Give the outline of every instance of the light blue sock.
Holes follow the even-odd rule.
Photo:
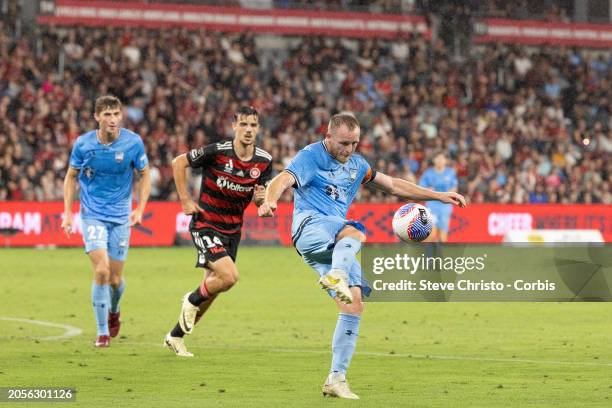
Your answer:
[[[361,247],[362,243],[360,241],[350,237],[345,237],[338,241],[335,245],[332,256],[332,269],[340,269],[345,271],[348,273],[349,269]]]
[[[346,373],[356,347],[360,321],[360,316],[340,313],[338,319],[332,342],[332,358],[331,373],[337,372],[346,375]]]
[[[97,325],[97,335],[109,335],[108,320],[108,315],[110,303],[110,293],[109,284],[99,285],[94,282],[92,286],[92,300],[95,318]]]
[[[126,284],[124,280],[122,279],[119,286],[115,288],[110,284],[110,299],[111,301],[110,312],[115,313],[119,312],[119,303],[122,296],[124,292]]]

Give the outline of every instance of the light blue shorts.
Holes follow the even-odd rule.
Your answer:
[[[449,228],[450,220],[452,212],[452,208],[451,210],[445,208],[433,207],[428,207],[433,217],[434,225],[440,230],[444,232],[448,232]]]
[[[82,219],[81,222],[83,238],[85,245],[85,252],[88,253],[97,249],[106,249],[110,258],[120,261],[124,261],[127,257],[128,250],[129,246],[130,230],[129,224],[118,224],[92,219]]]
[[[300,224],[296,226],[292,239],[297,251],[302,257],[307,265],[311,267],[318,273],[320,277],[326,274],[330,271],[332,264],[332,256],[337,234],[347,225],[352,225],[365,234],[365,227],[359,222],[344,219],[340,217],[334,216],[312,215],[304,219]],[[356,286],[360,287],[364,296],[369,296],[371,289],[367,281],[363,278],[360,263],[355,259],[352,263],[348,271],[349,279],[349,286]],[[329,291],[330,296],[335,297],[335,292]]]

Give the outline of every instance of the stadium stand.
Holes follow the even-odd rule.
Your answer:
[[[176,200],[172,181],[171,158],[193,146],[224,140],[230,136],[229,119],[238,104],[251,104],[261,112],[264,121],[259,143],[274,156],[278,172],[301,147],[322,137],[330,114],[343,110],[355,111],[364,127],[359,151],[380,170],[412,180],[418,179],[436,150],[448,151],[460,180],[459,190],[473,202],[523,203],[612,203],[612,118],[611,114],[612,52],[571,48],[492,45],[473,46],[468,56],[459,59],[441,40],[427,41],[417,35],[402,35],[393,40],[355,40],[315,37],[292,37],[287,49],[267,49],[261,36],[252,33],[234,34],[176,29],[161,31],[143,29],[42,27],[21,36],[15,34],[8,16],[0,27],[0,200],[62,200],[62,182],[71,145],[82,131],[94,127],[93,98],[106,92],[119,96],[126,106],[126,126],[142,134],[152,163],[153,200]],[[382,196],[363,190],[360,201],[383,201]],[[392,8],[404,2],[375,2]],[[487,14],[497,2],[484,2]],[[568,10],[555,4],[554,15]]]

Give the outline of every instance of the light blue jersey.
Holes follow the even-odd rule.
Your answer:
[[[367,161],[360,154],[354,154],[350,157],[348,162],[343,164],[339,162],[329,154],[323,142],[321,141],[307,146],[298,153],[286,169],[296,180],[294,195],[294,207],[293,226],[297,227],[304,218],[315,213],[322,215],[334,216],[345,218],[350,205],[354,199],[362,183],[366,183],[372,180],[375,175]]]
[[[78,177],[80,188],[81,218],[121,224],[127,223],[131,209],[131,197],[133,177],[133,169],[142,170],[148,166],[148,159],[144,149],[144,145],[139,135],[126,129],[121,128],[117,139],[113,143],[106,145],[99,142],[96,130],[81,135],[74,144],[70,159],[70,166],[80,170]]]
[[[424,172],[420,180],[420,185],[427,188],[430,188],[438,192],[445,192],[456,188],[458,183],[456,173],[454,169],[447,167],[441,172],[436,171],[435,168],[431,167]],[[443,203],[438,201],[428,201],[426,206],[433,208],[445,209],[449,211],[452,209],[452,204]]]
[[[375,177],[375,173],[361,155],[353,154],[347,163],[340,163],[329,154],[323,142],[317,142],[306,147],[300,151],[285,170],[294,176],[296,182],[294,193],[294,209],[292,229],[292,239],[296,248],[306,263],[314,269],[322,277],[331,269],[333,252],[337,235],[346,225],[351,225],[365,233],[365,227],[358,222],[346,220],[346,214],[362,183],[367,183]],[[346,269],[349,279],[349,286],[361,286],[363,295],[368,296],[371,290],[368,284],[362,277],[360,264],[355,258]],[[330,296],[334,297],[336,293],[329,291]]]
[[[458,183],[455,170],[446,166],[442,172],[437,171],[432,167],[426,170],[423,174],[420,181],[420,185],[424,187],[433,189],[435,191],[442,192],[449,191],[456,188]],[[431,211],[434,218],[435,225],[442,231],[448,232],[453,205],[436,201],[429,201],[425,204]]]

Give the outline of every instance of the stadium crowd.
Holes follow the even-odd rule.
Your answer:
[[[399,36],[393,40],[348,40],[312,37],[296,38],[291,50],[267,50],[257,46],[258,38],[251,33],[227,34],[205,31],[92,28],[43,28],[17,39],[5,25],[0,28],[0,200],[62,200],[62,183],[72,142],[84,131],[95,128],[92,103],[97,96],[111,92],[125,102],[125,125],[142,135],[151,162],[154,200],[176,199],[170,163],[173,157],[189,148],[230,138],[232,113],[239,105],[248,104],[260,110],[262,127],[259,144],[274,156],[276,172],[282,169],[300,148],[323,137],[330,114],[344,110],[354,111],[362,124],[362,139],[358,149],[379,171],[417,181],[436,151],[446,151],[459,179],[459,190],[473,202],[525,203],[612,203],[612,118],[611,114],[612,52],[561,48],[532,48],[496,45],[474,47],[470,58],[457,62],[441,41],[432,43],[418,36]],[[363,189],[360,200],[385,201],[380,194]]]

